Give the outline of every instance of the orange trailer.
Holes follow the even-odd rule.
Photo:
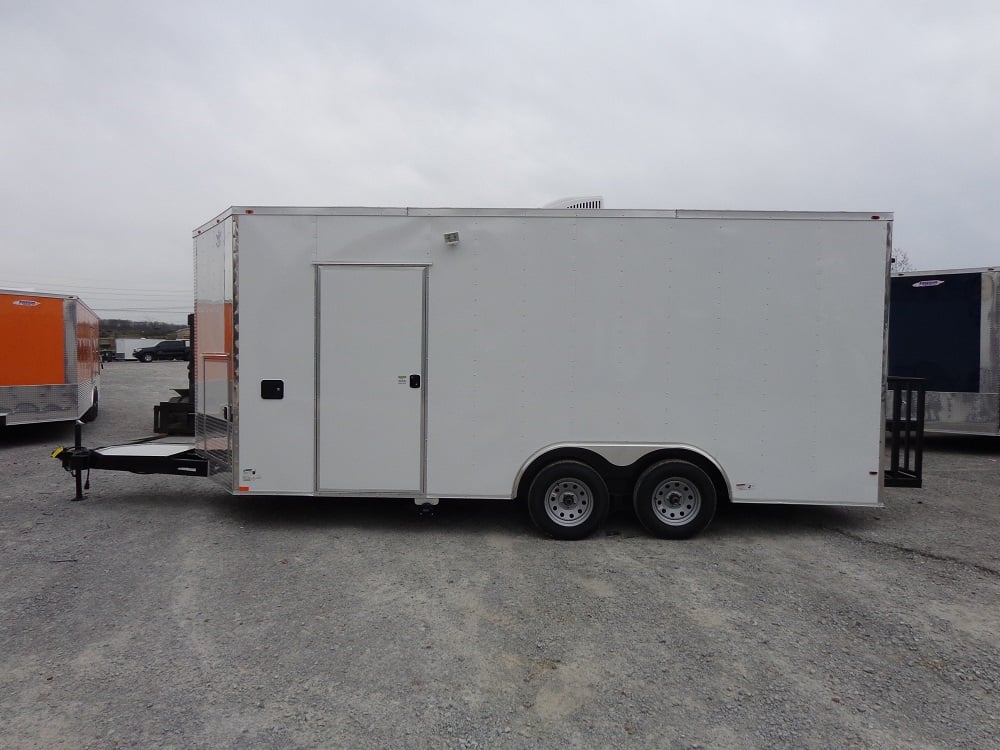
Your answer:
[[[97,416],[100,372],[99,317],[76,296],[0,290],[0,426],[59,421],[91,420]]]

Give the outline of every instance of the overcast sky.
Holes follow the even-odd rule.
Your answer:
[[[231,205],[535,207],[567,195],[601,194],[612,208],[656,208],[895,211],[895,240],[918,270],[1000,265],[1000,249],[993,223],[1000,209],[1000,1],[730,1],[420,2],[99,2],[0,0],[0,154],[0,286],[79,294],[103,316],[182,320],[192,297],[191,230]]]

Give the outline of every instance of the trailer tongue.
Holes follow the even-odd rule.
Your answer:
[[[63,466],[76,480],[76,495],[73,500],[84,500],[83,489],[89,489],[89,474],[91,469],[115,470],[143,474],[174,474],[205,477],[209,475],[209,463],[195,452],[193,440],[184,442],[167,442],[160,436],[145,438],[124,444],[93,449],[82,446],[82,423],[76,422],[74,446],[57,448],[51,455],[60,460]]]

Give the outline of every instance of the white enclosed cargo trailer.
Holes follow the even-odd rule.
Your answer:
[[[633,497],[644,523],[660,534],[684,536],[705,526],[720,496],[741,502],[879,505],[884,412],[885,304],[892,218],[889,214],[671,211],[294,208],[233,207],[196,230],[196,450],[209,460],[213,478],[233,493],[441,498],[528,498],[536,523],[558,536],[584,535],[602,520],[609,491]]]
[[[60,459],[78,478],[84,469],[104,468],[208,475],[233,494],[398,497],[434,504],[440,498],[524,498],[537,526],[556,537],[579,538],[598,528],[614,497],[630,501],[647,530],[664,537],[688,537],[707,526],[719,501],[879,506],[883,480],[897,479],[897,462],[884,466],[886,310],[892,214],[548,209],[283,208],[234,206],[195,231],[194,446],[140,445],[66,449]]]

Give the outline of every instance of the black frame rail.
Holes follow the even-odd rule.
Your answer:
[[[168,456],[144,456],[140,449],[133,455],[121,454],[105,455],[102,448],[93,449],[82,446],[82,423],[78,421],[75,427],[75,445],[54,450],[52,456],[60,461],[64,469],[75,478],[75,501],[85,499],[84,490],[89,489],[90,469],[126,471],[141,474],[168,474],[190,476],[209,476],[209,463],[192,448],[181,450]],[[159,437],[155,436],[115,447],[136,446],[157,441]]]
[[[887,388],[891,397],[891,411],[886,424],[889,440],[890,464],[884,475],[884,485],[888,487],[922,488],[922,469],[924,440],[925,380],[921,378],[890,376],[887,380]]]

